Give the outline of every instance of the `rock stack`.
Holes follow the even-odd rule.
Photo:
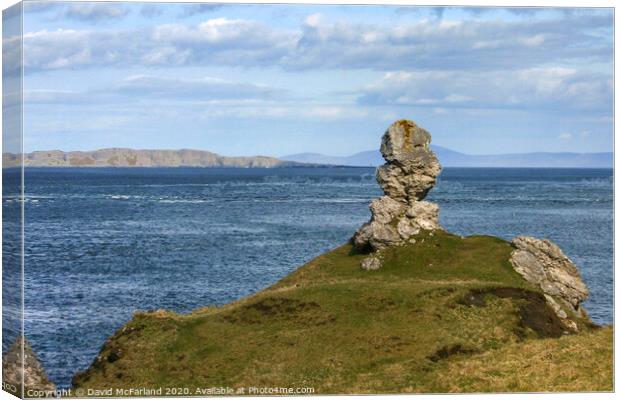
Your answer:
[[[372,201],[370,205],[371,219],[358,230],[353,237],[352,241],[357,250],[369,254],[361,263],[362,270],[376,270],[382,267],[380,251],[390,246],[396,246],[415,242],[414,236],[422,230],[431,231],[441,228],[438,221],[439,206],[423,200],[435,183],[441,167],[435,155],[429,147],[431,137],[429,133],[410,120],[399,120],[392,124],[382,137],[381,151],[386,163],[377,169],[377,180],[385,195]],[[522,277],[540,290],[544,295],[547,303],[561,320],[566,328],[571,331],[577,331],[577,320],[590,320],[581,304],[588,297],[588,290],[579,273],[578,269],[559,247],[550,241],[521,236],[512,240],[513,251],[510,260],[513,267]]]
[[[439,206],[423,200],[434,185],[441,168],[436,156],[429,148],[431,137],[427,131],[408,120],[399,120],[392,124],[382,137],[381,151],[386,163],[377,169],[377,180],[385,195],[372,201],[370,205],[371,219],[354,234],[352,241],[358,251],[370,254],[360,263],[363,270],[376,270],[382,267],[381,252],[384,248],[416,242],[413,236],[423,230],[430,231],[441,228],[438,221]],[[520,236],[512,241],[513,250],[510,260],[513,267],[524,279],[539,289],[544,295],[547,303],[562,321],[568,330],[577,331],[576,319],[589,319],[581,304],[588,297],[588,289],[579,274],[577,267],[566,257],[558,246],[547,240],[541,240],[530,237]]]
[[[435,183],[441,167],[434,153],[429,147],[431,135],[425,130],[409,120],[399,120],[392,124],[382,137],[381,152],[387,163],[378,168],[376,178],[385,195],[372,201],[370,208],[372,214],[371,219],[356,232],[352,239],[355,246],[359,251],[370,253],[378,251],[389,246],[400,245],[410,241],[412,236],[423,230],[431,231],[440,227],[438,220],[439,207],[435,204],[423,200]],[[381,265],[380,260],[372,255],[361,264],[364,269],[378,269]]]

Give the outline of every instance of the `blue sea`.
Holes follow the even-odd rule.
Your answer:
[[[135,310],[164,309],[186,312],[205,305],[226,303],[265,288],[316,256],[345,242],[369,217],[368,202],[381,195],[372,168],[331,168],[233,169],[26,169],[25,332],[52,380],[62,387],[70,385],[72,375],[90,365],[106,338],[129,319]],[[461,235],[492,234],[509,240],[520,234],[553,239],[578,266],[592,293],[585,306],[596,323],[612,324],[613,270],[613,170],[572,169],[469,169],[445,168],[428,199],[441,205],[440,222],[447,230]],[[6,193],[3,198],[4,226],[7,237],[16,229],[17,199]],[[4,352],[15,336],[5,323],[3,342]],[[4,239],[5,263],[15,251],[15,245]],[[5,179],[11,179],[11,171],[5,171]]]

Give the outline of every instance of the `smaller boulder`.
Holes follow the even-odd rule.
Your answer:
[[[540,288],[545,295],[547,302],[560,318],[567,322],[568,326],[576,326],[573,321],[567,321],[568,316],[561,306],[562,305],[580,317],[588,317],[585,311],[580,305],[588,296],[588,290],[573,262],[567,257],[557,245],[548,240],[542,240],[525,236],[518,236],[512,242],[515,248],[511,255],[510,261],[514,268],[524,279]]]
[[[380,269],[382,265],[381,261],[377,256],[373,255],[370,256],[365,258],[361,263],[361,268],[364,270],[376,270]]]

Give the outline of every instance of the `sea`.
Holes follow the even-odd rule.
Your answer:
[[[317,255],[343,244],[369,216],[368,202],[382,194],[374,178],[375,168],[332,167],[328,168],[277,168],[273,169],[195,168],[27,168],[25,174],[25,333],[51,379],[60,387],[69,387],[73,375],[91,364],[104,342],[138,310],[167,309],[185,313],[202,306],[226,303],[266,288]],[[594,321],[602,325],[613,323],[613,169],[511,169],[445,168],[427,199],[440,205],[440,223],[449,231],[460,235],[489,234],[509,240],[518,235],[530,235],[555,241],[578,266],[591,292],[585,306]],[[6,190],[3,197],[4,263],[15,262],[16,243],[10,236],[19,231],[18,199]],[[4,353],[15,337],[17,328],[6,314],[3,332]],[[17,181],[17,171],[4,170],[5,182]],[[10,267],[5,268],[5,286],[11,283]],[[4,304],[11,301],[7,286]]]

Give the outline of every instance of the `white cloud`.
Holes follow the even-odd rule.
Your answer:
[[[164,24],[151,29],[125,30],[69,30],[61,29],[50,31],[46,30],[24,33],[24,41],[26,74],[42,70],[93,67],[103,67],[112,65],[151,66],[188,65],[216,65],[252,66],[271,65],[280,60],[294,47],[297,37],[289,31],[275,29],[259,22],[221,18],[208,20],[196,26],[189,26],[181,24]]]
[[[379,80],[367,86],[358,100],[359,104],[374,105],[406,105],[415,106],[485,108],[527,108],[545,110],[559,109],[611,111],[613,88],[609,77],[602,74],[566,68],[550,67],[539,67],[519,70],[495,71],[406,71],[388,72]]]
[[[153,75],[137,75],[93,92],[39,91],[26,94],[26,101],[31,104],[74,103],[94,109],[99,105],[137,108],[140,102],[159,106],[180,104],[207,119],[224,118],[348,121],[359,118],[394,119],[419,107],[440,119],[447,113],[478,113],[486,119],[485,110],[502,109],[565,113],[595,116],[610,115],[613,96],[611,73],[599,72],[612,63],[611,15],[568,16],[553,18],[523,18],[506,21],[452,21],[448,15],[434,19],[359,24],[314,13],[305,17],[297,27],[236,18],[206,18],[200,23],[176,23],[129,29],[105,28],[43,30],[24,34],[26,74],[34,74],[45,70],[90,68],[101,70],[111,67],[142,69]],[[315,99],[294,97],[297,86],[288,82],[291,92],[258,84],[250,77],[260,77],[260,68],[273,68],[302,74],[305,69],[317,69],[330,78],[330,69],[363,70],[364,76],[383,76],[356,91],[348,90],[347,95],[327,100],[320,98],[321,87],[311,89]],[[251,68],[247,83],[208,78],[173,78],[155,75],[161,67],[210,67]],[[300,82],[300,91],[308,86],[307,82]],[[580,127],[575,129],[575,138],[580,137]],[[557,133],[548,133],[555,142]]]
[[[572,140],[573,136],[572,134],[568,132],[565,132],[558,135],[558,139],[566,141]]]
[[[310,15],[304,20],[306,26],[311,27],[319,27],[324,19],[323,15],[319,13],[314,14]]]
[[[150,65],[271,66],[292,70],[315,68],[327,69],[422,70],[508,70],[531,68],[539,65],[580,63],[584,60],[610,63],[613,55],[612,39],[613,15],[600,13],[589,15],[568,15],[552,19],[533,18],[508,22],[472,21],[428,20],[395,23],[390,25],[353,23],[344,21],[331,21],[319,14],[308,15],[297,29],[284,28],[246,19],[213,18],[196,25],[167,24],[146,28],[123,30],[40,31],[25,34],[25,46],[30,72],[45,69],[114,65]],[[128,11],[115,3],[75,3],[69,9],[74,17],[93,20],[122,17]]]
[[[545,40],[545,36],[542,34],[538,34],[531,36],[527,37],[523,37],[519,39],[523,44],[529,47],[535,47],[539,46],[543,44]]]

